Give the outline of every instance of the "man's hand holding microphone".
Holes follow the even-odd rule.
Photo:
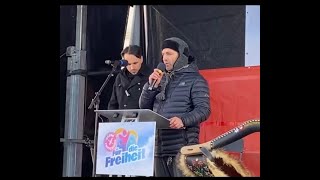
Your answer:
[[[158,87],[163,76],[165,69],[165,64],[161,62],[162,63],[159,63],[156,69],[155,68],[153,72],[149,77],[149,85],[150,83],[148,90],[153,90],[153,89]]]

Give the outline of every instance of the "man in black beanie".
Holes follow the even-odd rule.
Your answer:
[[[207,82],[200,74],[197,66],[192,56],[189,55],[189,48],[186,42],[176,37],[172,37],[165,40],[162,45],[162,60],[166,67],[166,73],[160,73],[155,69],[153,73],[149,76],[149,82],[145,83],[139,102],[140,109],[150,109],[169,119],[170,119],[170,129],[160,129],[156,134],[155,161],[155,177],[177,177],[181,175],[176,166],[175,158],[182,146],[199,144],[199,124],[207,119],[210,114],[209,88]],[[153,89],[147,89],[153,81],[156,81]]]

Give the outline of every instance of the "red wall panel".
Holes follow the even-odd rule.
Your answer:
[[[252,119],[260,119],[260,66],[254,66],[250,67],[245,67],[227,68],[204,70],[199,71],[205,78],[208,81],[210,92],[211,114],[207,121],[201,123],[200,130],[200,143],[208,141],[246,121]],[[244,138],[244,152],[242,158],[243,163],[255,176],[260,176],[260,133],[254,133]]]

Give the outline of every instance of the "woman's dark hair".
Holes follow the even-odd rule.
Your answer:
[[[137,58],[141,58],[142,52],[141,47],[137,45],[130,45],[128,46],[122,50],[121,55],[122,58],[124,55],[125,54],[131,54],[137,57]]]

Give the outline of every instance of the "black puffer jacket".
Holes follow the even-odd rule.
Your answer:
[[[165,100],[159,100],[155,97],[160,91],[159,89],[153,90],[148,90],[149,83],[148,82],[144,85],[139,104],[141,109],[150,109],[162,115],[167,118],[171,118],[175,116],[181,118],[186,128],[184,129],[162,129],[157,132],[156,137],[156,155],[164,156],[168,155],[172,156],[176,155],[180,148],[186,145],[197,144],[199,143],[199,124],[207,119],[210,114],[210,109],[209,90],[207,82],[199,73],[198,69],[195,63],[188,64],[190,65],[185,66],[177,71],[172,75],[166,88]],[[160,84],[163,84],[163,78]]]

